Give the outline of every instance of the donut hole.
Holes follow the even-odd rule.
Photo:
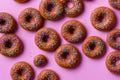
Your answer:
[[[120,65],[120,58],[118,57],[112,57],[112,62],[111,60],[112,64],[116,65]]]
[[[25,21],[30,22],[31,22],[32,18],[32,15],[31,14],[27,14],[25,17]]]
[[[23,74],[23,69],[18,69],[17,72],[18,75],[22,76]]]
[[[67,5],[68,8],[72,8],[73,6],[73,2],[72,1],[68,1],[67,4]]]
[[[74,34],[75,29],[71,26],[68,30],[70,34]]]
[[[5,47],[7,48],[11,48],[12,46],[11,40],[10,42],[9,40],[5,42]]]
[[[48,35],[44,35],[42,38],[42,39],[43,42],[47,42],[48,40],[49,35],[48,37]]]
[[[69,56],[69,53],[67,52],[63,52],[61,55],[62,58],[65,59]]]
[[[94,50],[96,46],[94,43],[91,43],[89,44],[90,50]]]
[[[0,19],[0,25],[4,25],[6,22],[4,19]]]
[[[51,77],[49,76],[52,74],[45,74],[44,80],[50,80]]]
[[[97,21],[102,22],[103,22],[105,17],[103,13],[102,13],[98,15],[97,20]]]
[[[53,10],[54,6],[54,4],[53,3],[49,3],[49,5],[48,3],[46,8],[48,12],[49,10],[49,12]]]
[[[120,43],[120,35],[116,37],[114,37],[114,39],[115,41],[119,43]]]
[[[120,59],[118,60],[116,60],[115,64],[118,65],[120,64]]]

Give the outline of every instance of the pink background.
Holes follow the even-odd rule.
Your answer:
[[[82,58],[82,63],[75,69],[64,69],[57,65],[54,59],[54,52],[50,53],[41,50],[35,45],[34,40],[34,38],[35,32],[31,32],[23,30],[19,25],[18,28],[16,32],[16,34],[20,37],[24,44],[24,49],[23,53],[19,56],[15,58],[10,58],[0,55],[0,80],[11,80],[11,78],[9,74],[10,69],[15,62],[21,61],[25,61],[32,65],[35,71],[35,75],[37,75],[41,70],[46,69],[52,69],[56,71],[60,77],[61,80],[120,80],[120,75],[113,74],[108,71],[105,65],[105,61],[106,55],[110,52],[115,50],[113,49],[108,46],[107,47],[107,51],[105,55],[102,58],[98,59],[91,59],[85,56],[82,52],[81,47],[81,43],[79,44],[74,44],[79,50],[81,54]],[[87,30],[89,36],[95,35],[101,37],[105,42],[107,32],[101,32],[93,28],[90,22],[90,17],[91,11],[97,7],[102,6],[106,6],[112,9],[115,13],[117,17],[117,23],[116,28],[120,27],[120,11],[114,9],[109,5],[108,0],[83,0],[85,8],[83,13],[79,16],[75,18],[70,18],[66,17],[61,20],[57,21],[45,21],[45,25],[44,26],[53,28],[54,29],[60,34],[61,25],[66,21],[69,20],[74,19],[78,20],[83,23]],[[24,4],[20,4],[13,1],[15,0],[0,0],[0,12],[7,12],[13,15],[15,17],[16,21],[19,14],[19,12],[25,8],[30,7],[37,8],[38,10],[39,6],[40,0],[30,0],[30,2]],[[49,62],[45,67],[41,68],[35,67],[33,64],[33,57],[39,53],[43,54],[48,58]],[[61,36],[62,44],[69,42],[65,41]],[[0,35],[2,35],[1,33]]]

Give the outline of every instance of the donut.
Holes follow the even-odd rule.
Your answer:
[[[56,49],[60,44],[60,40],[59,36],[56,31],[50,28],[42,28],[36,32],[35,38],[35,42],[38,47],[39,48],[46,51],[52,51],[56,50]]]
[[[33,80],[34,74],[34,70],[32,68],[27,62],[21,61],[22,62],[18,62],[13,65],[10,71],[10,73],[12,80]]]
[[[37,79],[38,80],[59,80],[58,74],[54,71],[50,69],[46,69],[44,70],[43,70],[38,74]]]
[[[0,32],[3,33],[10,33],[14,31],[15,25],[16,23],[14,18],[9,14],[4,12],[0,12]]]
[[[39,67],[44,66],[47,64],[47,59],[44,55],[40,54],[35,56],[33,61],[35,66]]]
[[[61,3],[60,4],[59,0],[41,0],[39,8],[40,13],[43,17],[44,19],[51,20],[56,20],[60,19],[61,16],[63,11],[63,7]]]
[[[14,34],[6,34],[2,35],[2,37],[0,39],[0,54],[1,54],[8,57],[14,57],[21,53],[23,48],[22,42],[18,36]]]
[[[70,20],[66,22],[62,25],[61,33],[64,39],[68,41],[68,42],[75,43],[82,41],[86,36],[86,31],[84,27],[79,21],[75,20]]]
[[[83,4],[82,0],[60,0],[64,7],[64,15],[68,17],[75,17],[79,15],[80,15],[80,14],[83,10]],[[71,7],[69,7],[68,3],[72,3],[74,5]]]
[[[30,0],[13,0],[20,3],[21,3],[29,1]]]
[[[91,15],[90,19],[93,26],[95,28],[98,30],[103,31],[108,31],[112,29],[114,27],[115,27],[116,22],[116,18],[114,12],[109,8],[105,7],[101,6],[103,7],[99,7],[94,10],[93,11],[91,14]]]
[[[110,52],[107,56],[106,60],[105,64],[106,62],[106,67],[107,67],[109,71],[115,73],[120,74],[120,64],[119,64],[116,62],[120,60],[120,52],[118,51],[112,51],[114,52]]]
[[[18,19],[19,24],[21,25],[23,29],[30,31],[35,31],[42,27],[43,23],[42,17],[41,16],[38,10],[37,10],[33,8],[28,8],[24,9],[24,10],[20,12]]]
[[[110,4],[112,7],[117,9],[120,10],[120,0],[108,0]]]
[[[104,41],[100,38],[96,36],[89,36],[91,37],[87,37],[82,44],[82,50],[85,55],[91,58],[96,58],[100,57],[105,53],[106,49],[106,47]]]
[[[64,68],[73,68],[77,66],[80,61],[80,55],[78,50],[76,49],[78,48],[76,48],[70,44],[64,44],[60,46],[55,52],[54,56],[56,63],[60,66]]]
[[[120,37],[120,29],[115,29],[111,31],[107,34],[107,36],[106,40],[109,46],[115,49],[120,50],[120,44],[119,40],[116,39],[119,37]]]

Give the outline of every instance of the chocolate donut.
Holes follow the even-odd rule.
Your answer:
[[[35,42],[38,47],[39,48],[46,51],[53,51],[57,49],[60,44],[60,39],[56,31],[50,28],[43,28],[41,29],[36,32],[35,38]]]
[[[108,0],[110,4],[112,7],[117,9],[120,10],[120,0]]]
[[[117,39],[119,36],[120,38],[120,29],[115,29],[111,31],[107,34],[107,36],[106,40],[109,46],[115,49],[120,50],[120,43]]]
[[[33,68],[26,62],[20,61],[22,62],[18,62],[13,65],[10,71],[10,73],[12,80],[33,80],[34,74]]]
[[[58,74],[54,71],[49,69],[44,69],[46,70],[42,70],[37,77],[37,80],[59,80]]]
[[[42,27],[43,21],[41,16],[38,10],[37,10],[33,8],[28,8],[24,9],[23,11],[21,11],[19,16],[18,19],[19,24],[21,25],[23,29],[30,31],[35,31]]]
[[[83,40],[86,36],[86,31],[84,27],[79,21],[75,20],[70,20],[66,22],[62,25],[61,33],[64,39],[68,41],[69,42],[73,43],[77,43]]]
[[[80,15],[80,14],[83,10],[83,4],[82,0],[60,0],[64,7],[64,15],[70,17],[75,17],[79,15]],[[70,1],[73,5],[73,6],[69,8],[67,4],[69,3]]]
[[[104,41],[100,38],[96,36],[89,36],[91,37],[87,37],[82,44],[82,50],[85,55],[91,58],[96,58],[100,57],[105,53],[106,49],[106,47]]]
[[[22,42],[18,36],[14,34],[4,34],[0,39],[0,54],[1,54],[8,57],[13,57],[19,55],[22,51],[23,47]]]
[[[0,12],[0,32],[3,33],[9,33],[13,32],[16,24],[15,19],[9,14],[4,12]]]
[[[115,73],[120,74],[120,64],[116,64],[118,63],[116,62],[120,60],[120,52],[118,51],[112,51],[114,52],[110,52],[107,56],[106,61],[106,66],[110,72],[111,72]]]
[[[73,68],[77,66],[80,61],[80,55],[78,50],[73,46],[69,44],[63,44],[65,45],[61,45],[55,52],[54,56],[56,63],[60,66],[64,68]]]
[[[41,0],[39,8],[40,12],[40,13],[43,17],[44,18],[48,20],[58,20],[61,16],[63,11],[63,7],[61,3],[60,4],[59,0]]]
[[[91,22],[93,26],[94,27],[98,30],[103,31],[108,31],[114,28],[112,27],[115,27],[116,19],[114,12],[109,8],[105,7],[101,6],[103,7],[99,7],[94,10],[93,11],[90,18]]]

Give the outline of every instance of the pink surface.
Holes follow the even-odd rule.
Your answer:
[[[120,75],[113,74],[108,71],[105,65],[105,61],[106,55],[110,52],[115,50],[113,49],[108,46],[107,47],[107,51],[105,55],[102,58],[98,59],[91,59],[85,56],[82,52],[81,47],[81,43],[79,44],[74,44],[79,50],[81,54],[82,58],[82,63],[75,69],[64,69],[57,65],[54,59],[54,51],[53,53],[49,53],[41,50],[36,46],[34,42],[34,38],[35,32],[31,32],[23,30],[19,25],[18,28],[16,32],[16,34],[20,37],[24,44],[24,49],[23,53],[19,56],[15,58],[10,58],[0,55],[0,80],[11,80],[11,78],[9,74],[11,72],[9,72],[12,65],[16,62],[21,61],[25,61],[31,64],[35,71],[35,75],[37,76],[37,75],[41,70],[46,69],[52,69],[56,71],[59,75],[61,80],[120,80]],[[101,37],[105,42],[106,40],[106,32],[101,32],[92,27],[91,23],[90,22],[90,15],[91,11],[97,7],[102,6],[106,6],[112,9],[115,13],[117,17],[117,23],[116,27],[119,28],[120,26],[120,11],[114,9],[109,5],[108,0],[83,0],[84,2],[85,8],[83,14],[75,18],[68,18],[66,17],[59,21],[45,21],[45,25],[44,26],[53,28],[54,29],[61,35],[60,32],[61,26],[65,21],[69,20],[74,19],[78,20],[83,23],[87,30],[89,36],[95,35]],[[38,9],[40,1],[41,0],[31,0],[30,2],[23,4],[19,4],[15,2],[13,1],[15,0],[1,0],[0,3],[0,12],[5,11],[3,12],[7,12],[13,15],[17,21],[17,18],[19,14],[19,12],[25,8],[30,7],[36,8]],[[33,64],[33,57],[39,53],[43,54],[48,58],[49,62],[46,67],[41,68],[35,67]],[[65,41],[61,36],[62,44],[69,42]],[[36,80],[35,78],[34,80]]]

